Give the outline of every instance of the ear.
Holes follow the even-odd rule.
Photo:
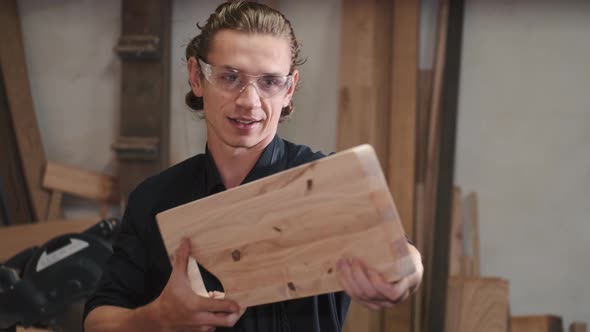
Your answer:
[[[195,96],[199,97],[203,97],[203,88],[201,78],[201,72],[199,64],[195,57],[189,57],[187,64],[187,68],[189,75],[189,82],[192,91]]]
[[[293,82],[288,90],[283,103],[283,107],[284,107],[288,106],[291,100],[298,82],[299,77],[299,73],[297,69],[293,71]]]

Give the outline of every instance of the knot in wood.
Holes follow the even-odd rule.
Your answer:
[[[241,259],[241,252],[237,249],[232,252],[232,256],[233,260],[237,262],[238,261]]]

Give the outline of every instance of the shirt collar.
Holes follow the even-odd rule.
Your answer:
[[[285,142],[276,134],[273,139],[263,151],[261,155],[242,183],[243,184],[254,181],[275,173],[280,169],[279,165],[285,154]],[[205,173],[206,179],[205,186],[207,195],[218,193],[226,189],[221,180],[221,177],[211,154],[206,145],[205,154]]]

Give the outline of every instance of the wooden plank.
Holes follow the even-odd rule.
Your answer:
[[[439,7],[437,26],[436,51],[431,85],[432,89],[429,101],[429,110],[427,124],[426,161],[424,179],[424,204],[422,208],[424,212],[423,228],[425,233],[424,236],[423,259],[425,268],[425,274],[423,278],[423,287],[422,325],[424,331],[429,331],[430,327],[431,295],[432,291],[433,275],[434,235],[436,211],[436,200],[438,180],[438,169],[440,153],[440,125],[441,99],[446,48],[448,19],[448,0],[442,0]]]
[[[42,170],[46,160],[33,106],[26,65],[26,61],[16,0],[0,1],[0,62],[13,126],[26,185],[32,209],[32,220],[41,220],[46,216],[49,203],[49,193],[41,188],[41,182]]]
[[[469,220],[471,227],[471,235],[470,233],[471,243],[472,253],[471,253],[473,265],[473,274],[477,276],[481,275],[480,260],[480,242],[479,237],[478,200],[476,192],[472,192],[466,197],[466,202],[468,209],[469,216]]]
[[[452,205],[451,226],[449,249],[449,276],[460,276],[462,273],[463,247],[463,233],[462,210],[461,188],[455,186],[453,189]]]
[[[392,12],[391,86],[391,90],[389,130],[389,147],[388,180],[392,194],[395,198],[405,230],[409,238],[415,239],[414,232],[414,213],[416,170],[416,152],[418,84],[419,23],[420,19],[419,10],[420,0],[394,0]],[[412,330],[412,311],[414,298],[385,311],[384,317],[384,331],[408,332]]]
[[[21,251],[30,247],[44,244],[48,240],[56,236],[67,233],[83,231],[97,223],[98,219],[79,219],[75,220],[61,220],[25,225],[8,226],[0,228],[0,263]]]
[[[46,219],[47,220],[63,219],[62,212],[61,207],[61,203],[63,195],[63,192],[56,190],[54,190],[51,194],[50,198],[50,202]]]
[[[338,150],[349,148],[360,144],[368,143],[374,147],[384,169],[387,169],[388,155],[388,138],[390,94],[390,72],[391,41],[390,34],[383,31],[390,31],[391,17],[391,5],[389,1],[373,0],[364,1],[344,0],[342,4],[342,31],[340,77],[340,84],[338,128]]]
[[[569,332],[587,332],[587,324],[583,322],[572,322],[569,327]]]
[[[445,332],[506,332],[508,328],[508,307],[509,303],[508,292],[508,281],[498,278],[478,278],[450,277],[448,287],[448,295],[446,308],[447,312],[447,316],[445,328]]]
[[[514,316],[510,318],[511,328],[511,332],[563,332],[563,327],[562,318],[558,316],[552,315],[533,315],[529,316]]]
[[[430,286],[429,321],[428,332],[439,332],[439,327],[444,325],[448,273],[450,218],[451,200],[454,175],[454,164],[459,85],[462,36],[464,9],[464,0],[449,0],[449,7],[447,42],[444,71],[444,80],[441,98],[442,107],[440,112],[441,118],[440,155],[438,167],[436,202],[436,208],[434,248],[432,258],[432,282]]]
[[[118,152],[120,188],[120,197],[126,199],[129,193],[143,180],[169,166],[169,131],[170,111],[169,107],[170,51],[171,2],[164,0],[123,0],[122,5],[122,38],[117,48],[122,59],[122,85],[120,119],[120,137],[115,144],[127,138],[136,138],[157,139],[157,152],[154,160],[149,160],[126,158],[125,152]],[[126,40],[140,41],[137,47],[153,48],[154,52],[124,52],[130,49],[122,47]],[[150,54],[150,59],[142,58],[140,54]]]
[[[2,209],[0,212],[1,225],[8,224],[13,224],[17,222],[24,223],[29,223],[34,219],[32,207],[30,203],[21,161],[12,124],[12,117],[10,113],[2,73],[0,69],[0,156],[2,156],[2,162],[0,162],[0,206]]]
[[[177,248],[182,238],[189,238],[192,245],[191,255],[221,281],[227,297],[235,300],[244,307],[342,290],[335,272],[336,262],[341,258],[357,257],[381,272],[392,282],[410,274],[415,270],[397,211],[374,151],[369,145],[363,145],[287,171],[160,213],[156,216],[167,252],[171,253]]]
[[[388,169],[389,122],[391,83],[391,62],[392,40],[391,36],[392,2],[385,0],[369,0],[365,1],[343,0],[341,4],[341,41],[339,103],[337,142],[337,149],[341,150],[365,143],[369,143],[374,147],[384,169]],[[367,331],[382,331],[382,313],[371,311],[353,301],[344,328],[346,332]]]
[[[52,161],[47,161],[43,179],[43,186],[48,189],[55,190],[88,199],[102,202],[119,203],[118,186],[117,180],[114,177],[105,175],[97,172],[85,170]]]

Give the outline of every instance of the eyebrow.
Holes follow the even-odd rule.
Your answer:
[[[275,76],[280,77],[287,76],[290,74],[284,75],[282,73],[276,72],[271,72],[269,73],[264,73],[257,75],[252,75],[255,76]],[[244,71],[236,68],[229,65],[222,65],[218,67],[220,67],[230,70],[242,73],[244,73],[249,74]]]

